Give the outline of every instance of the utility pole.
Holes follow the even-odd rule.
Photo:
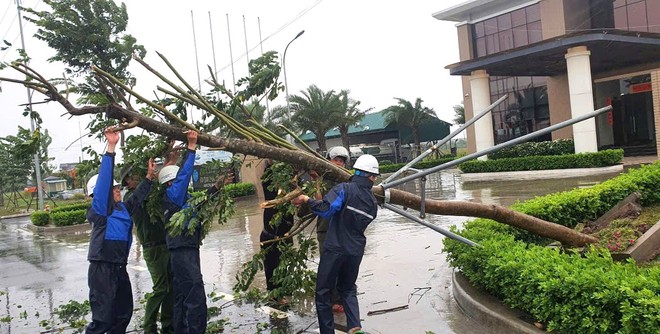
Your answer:
[[[43,186],[42,188],[39,154],[40,144],[39,149],[34,155],[34,166],[35,170],[38,196],[38,209],[42,211],[44,207]],[[22,21],[21,6],[21,0],[16,0],[19,25],[21,41],[21,45],[24,52],[25,52],[25,44]],[[28,106],[27,106],[29,113],[31,130],[33,134],[35,131],[35,121],[33,117],[32,103],[32,99],[30,89],[26,87],[28,100]]]

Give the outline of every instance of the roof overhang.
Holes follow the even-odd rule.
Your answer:
[[[539,2],[541,0],[509,0],[505,1],[499,0],[471,0],[434,13],[431,15],[437,19],[443,21],[450,21],[462,23],[469,23],[481,21],[501,14]]]
[[[580,46],[586,46],[591,53],[590,57],[592,73],[598,73],[641,64],[654,62],[660,58],[660,34],[611,30],[604,32],[593,32],[569,34],[546,40],[526,46],[475,59],[453,64],[447,66],[451,75],[470,75],[472,71],[485,70],[492,76],[553,76],[562,74],[567,72],[565,57],[566,53],[569,48]]]

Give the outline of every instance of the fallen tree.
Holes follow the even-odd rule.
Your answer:
[[[107,118],[119,120],[118,130],[139,127],[149,132],[182,141],[186,140],[185,130],[199,130],[198,144],[212,148],[220,148],[231,152],[278,160],[318,171],[324,177],[337,181],[346,181],[350,176],[347,171],[333,165],[310,149],[303,150],[288,142],[251,118],[251,111],[242,103],[256,97],[275,99],[281,87],[278,81],[280,66],[275,52],[269,52],[250,62],[250,77],[239,80],[238,87],[243,87],[241,91],[231,92],[218,82],[211,71],[211,79],[206,81],[216,90],[222,92],[230,101],[226,103],[218,103],[197,92],[182,77],[164,56],[160,56],[181,83],[176,84],[137,57],[134,58],[169,87],[158,86],[157,90],[171,97],[204,111],[205,116],[221,123],[238,139],[231,139],[206,132],[202,123],[191,124],[169,111],[163,102],[149,100],[105,71],[94,66],[91,70],[108,102],[102,105],[77,106],[68,99],[68,91],[59,90],[55,85],[23,62],[13,62],[10,67],[26,76],[25,81],[1,76],[0,80],[21,84],[46,96],[45,102],[57,102],[71,115],[76,116],[92,114],[104,114]],[[597,242],[596,238],[576,231],[561,225],[539,219],[501,206],[461,201],[451,201],[426,199],[426,213],[443,215],[468,216],[486,218],[526,230],[538,235],[559,241],[565,245],[580,246]],[[419,210],[422,198],[414,194],[392,188],[389,203]],[[226,112],[231,108],[239,108],[248,118],[249,126],[237,121]],[[147,107],[136,109],[128,99],[132,96]],[[379,201],[383,201],[383,189],[375,186],[373,191]],[[161,117],[164,121],[156,119],[154,115]]]

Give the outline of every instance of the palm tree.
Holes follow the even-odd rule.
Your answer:
[[[349,127],[357,124],[364,116],[367,112],[373,109],[373,107],[363,111],[358,108],[361,102],[348,97],[350,90],[342,90],[339,94],[339,100],[341,104],[340,112],[337,115],[335,120],[341,136],[343,146],[348,150],[350,145],[349,134]]]
[[[421,154],[419,134],[419,128],[423,121],[433,118],[437,118],[435,111],[431,108],[421,106],[423,101],[421,98],[417,98],[414,105],[411,102],[401,98],[395,98],[399,103],[386,108],[384,113],[386,126],[392,124],[396,124],[400,127],[407,126],[411,128],[415,146],[414,149],[417,155]]]
[[[461,125],[465,124],[465,117],[464,104],[462,100],[461,103],[453,106],[453,110],[455,114],[454,117],[453,121],[455,125]]]
[[[325,92],[315,85],[310,85],[306,91],[302,90],[300,95],[296,95],[290,96],[290,103],[293,125],[302,132],[307,131],[311,131],[315,136],[318,144],[319,150],[323,152],[327,150],[325,134],[331,129],[337,126],[336,118],[336,114],[340,113],[341,107],[341,102],[334,90]]]

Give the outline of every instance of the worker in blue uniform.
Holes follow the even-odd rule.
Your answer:
[[[131,319],[133,311],[133,300],[131,283],[126,270],[127,260],[132,240],[132,233],[133,223],[130,216],[140,205],[151,190],[151,182],[155,169],[155,163],[151,159],[148,164],[148,173],[145,179],[125,202],[121,202],[120,184],[113,180],[113,171],[116,145],[119,139],[119,133],[112,128],[107,128],[104,133],[108,143],[107,151],[102,157],[99,174],[91,178],[87,185],[88,194],[92,197],[92,205],[87,214],[87,219],[92,225],[88,256],[89,265],[88,274],[89,297],[92,314],[92,320],[86,328],[86,333],[125,333]]]
[[[178,334],[202,334],[206,331],[207,319],[207,311],[206,298],[201,271],[199,247],[201,243],[201,236],[202,224],[197,224],[192,235],[187,230],[187,221],[184,231],[176,236],[167,235],[166,240],[167,246],[170,252],[170,258],[173,277],[174,305],[174,315],[173,320],[174,332]],[[189,207],[188,198],[189,200],[188,188],[193,172],[197,139],[198,135],[197,131],[187,131],[187,150],[183,157],[183,164],[181,168],[175,165],[165,166],[159,173],[159,182],[167,186],[163,198],[162,209],[166,224],[175,213]],[[207,192],[210,196],[217,193],[219,184],[231,182],[234,175],[230,173],[221,177]]]
[[[342,297],[349,333],[362,333],[360,319],[356,282],[366,243],[364,232],[367,227],[375,218],[377,214],[377,202],[371,191],[374,182],[379,173],[379,165],[375,157],[366,154],[359,157],[354,164],[355,173],[348,182],[341,183],[332,188],[321,200],[312,199],[306,195],[300,195],[292,201],[294,205],[300,205],[306,203],[315,214],[321,217],[331,218],[324,244],[324,249],[321,255],[317,274],[316,293],[315,298],[318,321],[321,334],[329,334],[334,333],[334,319],[332,311],[332,290],[336,287]]]

